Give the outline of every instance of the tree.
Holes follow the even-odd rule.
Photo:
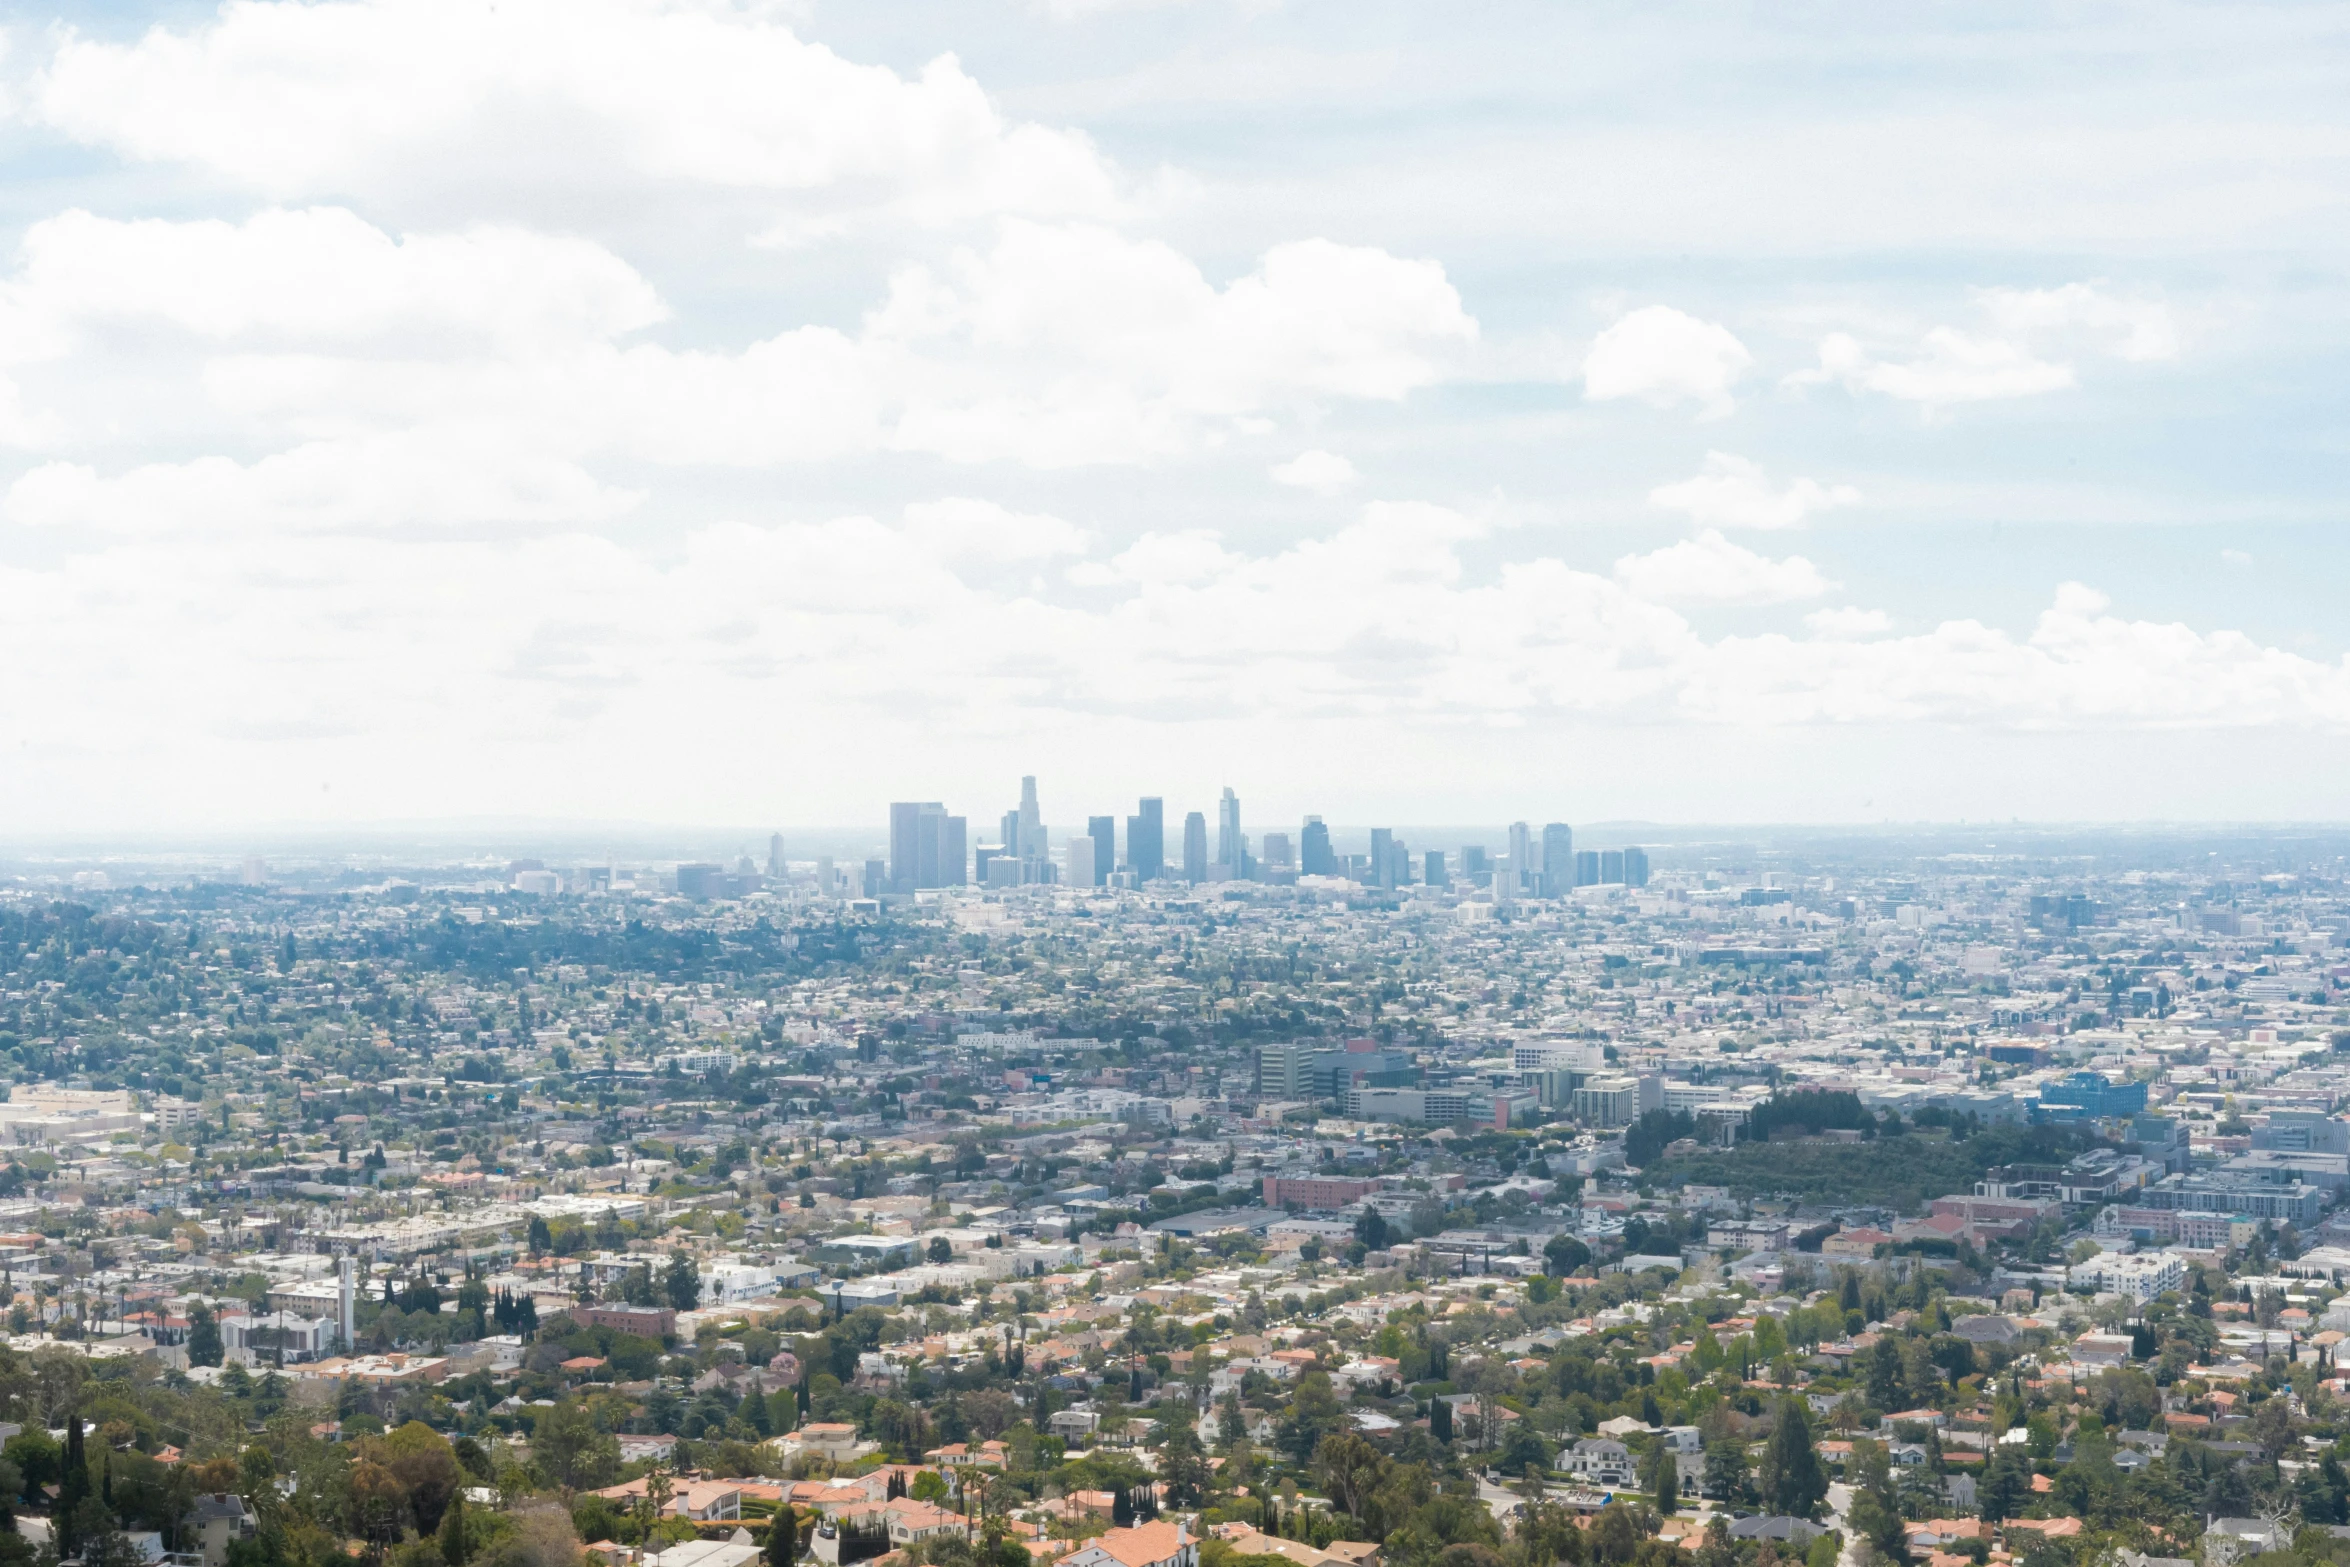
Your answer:
[[[932,1237],[927,1249],[928,1259],[933,1264],[950,1264],[953,1259],[953,1250],[951,1244],[944,1235]]]
[[[1854,1495],[1849,1514],[1856,1534],[1868,1542],[1877,1555],[1895,1562],[1906,1558],[1906,1532],[1885,1446],[1863,1437],[1854,1441],[1851,1479]]]
[[[91,1485],[85,1456],[82,1418],[77,1411],[68,1414],[66,1422],[67,1435],[60,1488],[55,1510],[57,1542],[61,1559],[77,1555],[81,1541],[76,1533],[79,1522],[79,1504],[90,1496]]]
[[[527,1229],[527,1246],[533,1256],[541,1255],[554,1247],[550,1228],[543,1216],[533,1215]]]
[[[1355,1236],[1368,1250],[1384,1250],[1391,1244],[1392,1237],[1385,1217],[1375,1209],[1366,1209],[1355,1225]]]
[[[224,1350],[222,1338],[214,1313],[207,1303],[198,1300],[191,1308],[189,1315],[190,1326],[185,1348],[190,1366],[215,1367],[222,1365]]]
[[[1724,1436],[1707,1445],[1703,1487],[1707,1494],[1734,1508],[1752,1500],[1751,1478],[1745,1443],[1734,1436]]]
[[[598,1426],[585,1407],[576,1401],[563,1400],[541,1414],[531,1434],[533,1457],[548,1482],[566,1491],[597,1488],[608,1483],[620,1464],[617,1440]]]
[[[1301,1461],[1309,1459],[1325,1435],[1343,1424],[1346,1418],[1327,1373],[1318,1370],[1306,1372],[1301,1378],[1281,1427],[1281,1446]]]
[[[438,1545],[447,1567],[465,1567],[469,1552],[466,1538],[464,1497],[461,1489],[453,1495],[443,1515],[439,1532]]]
[[[1589,1263],[1592,1256],[1588,1246],[1573,1236],[1561,1234],[1553,1236],[1543,1249],[1548,1272],[1555,1277],[1567,1277],[1577,1272]]]
[[[1985,1520],[1996,1523],[2018,1515],[2030,1498],[2030,1487],[2025,1462],[2013,1444],[2000,1443],[1996,1448],[1977,1487],[1978,1511]]]
[[[701,1289],[700,1277],[691,1257],[682,1250],[673,1253],[663,1278],[663,1285],[670,1305],[680,1312],[694,1309],[699,1302]]]
[[[1827,1481],[1801,1401],[1789,1397],[1780,1402],[1762,1460],[1760,1478],[1764,1500],[1779,1513],[1804,1518],[1812,1517],[1827,1494]]]
[[[1449,1444],[1453,1439],[1453,1417],[1452,1406],[1446,1398],[1440,1396],[1432,1399],[1430,1409],[1430,1425],[1432,1439],[1441,1444]]]
[[[1372,1498],[1387,1479],[1390,1463],[1376,1447],[1352,1431],[1336,1430],[1324,1437],[1314,1456],[1315,1471],[1330,1496],[1343,1512],[1359,1518],[1368,1518]]]
[[[797,1515],[788,1504],[778,1508],[774,1516],[764,1555],[768,1567],[791,1567],[796,1557],[799,1530]]]
[[[1197,1503],[1205,1493],[1209,1472],[1201,1444],[1190,1419],[1177,1416],[1162,1445],[1159,1474],[1167,1489],[1168,1501],[1180,1505]]]
[[[439,1528],[445,1511],[463,1481],[463,1472],[450,1445],[440,1434],[420,1422],[409,1421],[383,1439],[376,1457],[400,1482],[409,1499],[419,1536],[432,1534]]]
[[[1880,1337],[1870,1351],[1866,1373],[1866,1396],[1870,1404],[1881,1412],[1889,1413],[1908,1408],[1903,1379],[1903,1369],[1900,1350],[1889,1336]]]
[[[1654,1484],[1657,1510],[1660,1516],[1669,1518],[1677,1512],[1679,1504],[1678,1479],[1678,1461],[1674,1451],[1660,1443],[1656,1462]]]

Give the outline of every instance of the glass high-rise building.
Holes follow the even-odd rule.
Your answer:
[[[1142,883],[1163,879],[1165,875],[1164,810],[1163,798],[1145,797],[1139,801],[1138,814],[1128,817],[1128,867]]]
[[[1195,811],[1186,814],[1183,827],[1183,874],[1186,881],[1196,885],[1208,879],[1208,846],[1205,814]]]
[[[1109,815],[1088,817],[1087,836],[1093,840],[1093,869],[1095,886],[1105,885],[1116,864],[1115,819]]]
[[[1302,826],[1299,843],[1299,869],[1302,875],[1321,876],[1334,876],[1338,874],[1338,866],[1328,830],[1319,816],[1307,816]]]
[[[1561,823],[1550,823],[1543,828],[1541,846],[1541,893],[1548,898],[1561,896],[1575,886],[1573,838],[1571,827]]]

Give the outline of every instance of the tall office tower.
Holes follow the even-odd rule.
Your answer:
[[[1624,880],[1624,854],[1619,848],[1601,852],[1600,883],[1608,885],[1622,884]]]
[[[1425,884],[1432,887],[1443,887],[1449,884],[1444,853],[1440,851],[1427,851],[1423,858],[1423,879]]]
[[[1022,860],[1032,865],[1043,862],[1047,855],[1046,836],[1042,825],[1035,776],[1023,776],[1020,804],[1018,810],[1019,836],[1016,851]]]
[[[1370,835],[1369,870],[1368,884],[1376,888],[1391,889],[1395,885],[1392,874],[1392,853],[1394,838],[1391,829],[1373,828]]]
[[[889,854],[889,890],[909,894],[920,886],[923,812],[929,808],[922,802],[893,802],[890,807]]]
[[[1183,826],[1183,874],[1186,881],[1196,885],[1208,879],[1208,853],[1206,819],[1203,813],[1195,811],[1186,814]]]
[[[1541,895],[1553,898],[1562,896],[1574,886],[1574,867],[1571,826],[1552,822],[1543,828],[1541,846]]]
[[[1317,876],[1334,876],[1338,874],[1338,865],[1328,831],[1319,816],[1307,816],[1300,833],[1299,863],[1301,874]]]
[[[1492,865],[1487,851],[1482,845],[1466,845],[1460,851],[1462,875],[1473,883],[1481,885],[1491,875]]]
[[[1115,842],[1115,818],[1110,816],[1093,816],[1088,819],[1087,834],[1092,841],[1092,862],[1095,886],[1106,885],[1111,873],[1117,864]]]
[[[864,861],[861,896],[868,899],[877,898],[888,888],[888,877],[886,861],[876,858],[870,858]]]
[[[1289,833],[1269,832],[1264,837],[1261,856],[1264,869],[1268,872],[1295,870],[1294,848]]]
[[[1601,877],[1601,856],[1595,851],[1578,851],[1575,856],[1575,885],[1579,887],[1599,884]]]
[[[1239,879],[1243,873],[1246,856],[1245,843],[1240,824],[1240,804],[1234,791],[1228,786],[1223,789],[1219,807],[1215,862],[1226,869],[1228,879]]]
[[[1502,856],[1494,862],[1491,874],[1492,899],[1497,905],[1513,901],[1518,888],[1518,875],[1515,867],[1508,856]]]
[[[1299,1099],[1312,1097],[1312,1057],[1328,1047],[1313,1041],[1290,1041],[1263,1045],[1259,1052],[1258,1093],[1266,1099]]]
[[[944,815],[938,819],[938,885],[944,887],[960,887],[968,884],[967,818],[961,816]]]
[[[896,802],[891,805],[890,852],[887,890],[901,894],[965,883],[965,818],[949,816],[939,802]]]
[[[1004,812],[999,821],[999,841],[1002,855],[1018,860],[1021,852],[1019,814],[1016,808]]]
[[[1539,873],[1540,863],[1529,824],[1522,822],[1512,823],[1508,830],[1508,869],[1511,879],[1511,891],[1515,893],[1533,890],[1533,879]]]
[[[1390,843],[1388,854],[1388,873],[1385,885],[1391,889],[1407,886],[1411,881],[1409,852],[1406,844],[1398,838]]]
[[[1629,846],[1623,852],[1624,881],[1628,886],[1643,887],[1649,883],[1649,869],[1648,858],[1643,849],[1636,846]]]
[[[1165,874],[1164,807],[1162,798],[1144,796],[1139,803],[1138,814],[1128,818],[1128,866],[1140,883],[1163,879]]]
[[[1091,835],[1075,834],[1068,839],[1067,884],[1073,888],[1089,889],[1097,885],[1093,860],[1095,844]]]
[[[768,849],[766,875],[771,878],[780,879],[785,875],[784,842],[781,834],[771,834]]]
[[[829,897],[836,893],[835,877],[836,873],[833,857],[829,856],[820,856],[816,863],[816,881],[819,895]]]

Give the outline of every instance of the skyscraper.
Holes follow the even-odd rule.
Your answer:
[[[1164,815],[1163,799],[1156,797],[1143,797],[1139,803],[1138,814],[1128,818],[1128,866],[1142,884],[1165,877]]]
[[[1196,885],[1208,879],[1208,847],[1205,813],[1194,811],[1186,814],[1183,826],[1183,874],[1186,881]]]
[[[1543,829],[1541,847],[1541,895],[1554,898],[1565,895],[1574,885],[1573,837],[1571,827],[1562,823],[1549,823]]]
[[[771,878],[780,879],[785,875],[784,842],[781,833],[771,835],[768,848],[766,875]]]
[[[894,802],[890,808],[890,852],[887,891],[903,894],[940,887],[966,884],[966,818],[948,815],[940,802]]]
[[[1540,862],[1535,852],[1533,836],[1529,824],[1522,821],[1510,824],[1508,831],[1508,872],[1511,882],[1510,890],[1515,893],[1527,890],[1540,869]]]
[[[1302,875],[1333,876],[1338,875],[1338,866],[1328,831],[1319,816],[1307,816],[1302,826],[1299,843],[1299,868]]]
[[[1095,844],[1091,835],[1075,834],[1067,840],[1067,884],[1074,888],[1089,889],[1097,884],[1093,860]]]
[[[1599,884],[1601,877],[1601,859],[1597,851],[1577,851],[1575,858],[1575,885],[1579,887]]]
[[[1017,813],[1018,827],[1018,840],[1013,852],[1025,863],[1032,865],[1045,861],[1047,849],[1035,779],[1033,774],[1022,778],[1021,798]],[[1028,879],[1043,880],[1042,876]]]
[[[1624,880],[1627,886],[1644,887],[1649,883],[1649,869],[1648,858],[1644,850],[1636,846],[1628,846],[1623,850],[1624,868]]]
[[[1216,863],[1224,867],[1229,878],[1238,880],[1244,871],[1244,850],[1240,819],[1240,804],[1234,791],[1228,786],[1223,789],[1219,810],[1216,849]]]
[[[1443,851],[1429,850],[1424,855],[1423,881],[1427,886],[1440,888],[1450,884],[1446,871],[1446,861]]]
[[[1612,849],[1601,852],[1600,883],[1607,885],[1618,885],[1624,882],[1624,855],[1621,849]]]
[[[1370,835],[1369,873],[1368,885],[1382,889],[1392,889],[1395,884],[1393,876],[1393,853],[1394,841],[1392,829],[1373,828]]]
[[[1093,842],[1092,863],[1095,886],[1106,885],[1109,877],[1117,863],[1115,841],[1115,818],[1110,816],[1094,816],[1088,818],[1087,834]]]

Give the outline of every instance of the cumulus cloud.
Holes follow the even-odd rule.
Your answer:
[[[1882,611],[1847,606],[1814,611],[1804,617],[1804,624],[1820,637],[1848,639],[1879,636],[1892,628],[1891,617]]]
[[[1310,449],[1270,469],[1270,475],[1275,482],[1325,495],[1335,494],[1354,484],[1359,476],[1353,464],[1345,457],[1318,449]]]
[[[638,336],[668,313],[658,295],[625,263],[593,244],[502,229],[394,238],[340,209],[261,213],[243,222],[110,222],[75,213],[34,228],[21,269],[0,290],[0,354],[33,364],[71,357],[74,383],[119,383],[131,396],[206,408],[248,442],[385,439],[429,427],[471,424],[485,433],[480,449],[571,465],[619,455],[663,464],[753,466],[896,451],[1047,466],[1136,461],[1185,451],[1239,425],[1334,398],[1394,400],[1447,374],[1478,333],[1439,266],[1313,240],[1273,247],[1252,271],[1218,286],[1173,248],[1092,225],[1005,224],[991,245],[961,249],[944,266],[905,265],[855,330],[801,325],[741,347],[675,347]],[[28,440],[58,424],[32,385],[13,423]],[[114,321],[168,329],[106,335]],[[119,423],[126,400],[108,399],[104,417]],[[185,395],[162,397],[175,376]]]
[[[1696,401],[1705,417],[1719,417],[1734,407],[1731,389],[1752,364],[1752,355],[1728,329],[1665,306],[1650,306],[1630,312],[1598,335],[1580,367],[1587,398],[1597,401],[1630,398],[1663,408]]]
[[[860,213],[887,212],[930,224],[1007,211],[1041,216],[1108,215],[1122,204],[1118,173],[1081,134],[1008,120],[950,55],[910,76],[845,60],[752,9],[696,0],[335,0],[321,4],[243,3],[187,28],[157,27],[123,43],[68,33],[28,87],[26,111],[53,128],[131,159],[185,164],[277,199],[298,199],[362,188],[417,190],[456,204],[541,189],[611,192],[616,179],[647,187],[677,181],[769,197],[792,233],[816,232]]]
[[[612,733],[727,733],[749,713],[799,734],[854,733],[874,744],[1086,730],[1104,719],[1380,723],[1395,740],[1436,742],[1465,723],[1531,725],[1614,717],[1745,726],[1936,722],[2005,728],[2350,725],[2350,664],[2312,660],[2232,633],[2123,618],[2098,592],[2070,583],[2021,635],[1961,618],[1903,637],[1868,610],[1820,611],[1806,635],[1705,636],[1650,592],[1666,570],[1711,603],[1793,573],[1716,539],[1632,560],[1619,578],[1534,555],[1472,573],[1462,548],[1486,535],[1478,521],[1436,506],[1368,506],[1343,527],[1277,551],[1253,551],[1199,531],[1152,535],[1111,557],[1097,593],[1056,598],[1023,581],[992,582],[965,548],[970,526],[1019,526],[1037,557],[1059,557],[1077,541],[1057,525],[966,500],[926,504],[895,524],[868,516],[695,528],[656,556],[589,535],[411,541],[356,535],[157,537],[69,553],[51,566],[0,565],[0,655],[20,677],[0,689],[0,721],[37,746],[105,759],[161,747],[209,759],[270,756],[272,777],[336,761],[401,781],[446,777],[523,746],[634,765],[605,744]],[[601,785],[549,777],[541,804],[553,808]]]
[[[1649,493],[1649,505],[1683,512],[1699,525],[1710,528],[1780,529],[1798,527],[1816,512],[1859,502],[1860,491],[1846,484],[1826,485],[1802,476],[1774,487],[1760,464],[1726,453],[1709,451],[1698,476],[1657,487]]]
[[[1979,290],[1976,299],[1989,330],[1969,331],[1942,325],[1926,330],[1913,349],[1870,348],[1850,333],[1831,333],[1820,342],[1818,367],[1787,376],[1787,385],[1837,384],[1935,408],[1955,404],[2036,396],[2078,385],[2074,358],[2086,352],[2137,362],[2175,358],[2179,347],[2169,308],[2159,302],[2116,298],[2094,284],[2078,283],[2048,290]]]
[[[1720,532],[1709,529],[1695,537],[1646,554],[1624,556],[1615,563],[1614,574],[1633,594],[1652,601],[1750,605],[1770,604],[1818,596],[1835,586],[1804,556],[1773,560],[1729,541]]]

